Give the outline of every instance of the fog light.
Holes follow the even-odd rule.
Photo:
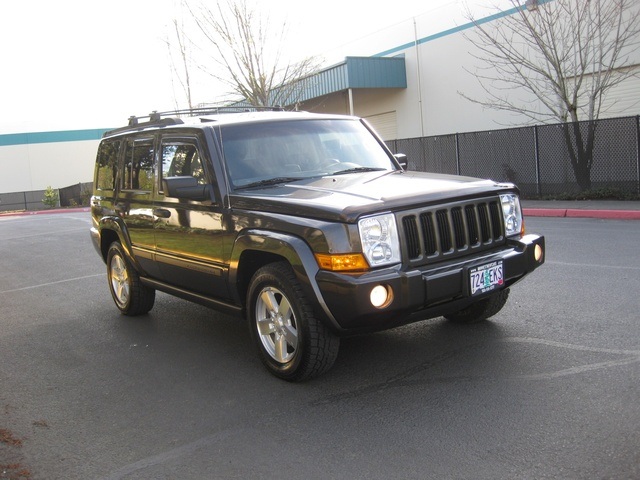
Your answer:
[[[371,290],[370,296],[370,300],[373,306],[377,308],[383,308],[387,306],[391,303],[392,298],[392,291],[386,287],[382,285],[378,285]]]
[[[534,257],[537,262],[541,262],[541,261],[543,257],[543,251],[540,245],[535,245],[534,252]]]

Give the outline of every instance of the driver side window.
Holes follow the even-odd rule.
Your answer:
[[[197,145],[196,141],[182,140],[163,140],[161,149],[162,167],[162,178],[181,176],[190,176],[196,178],[198,184],[203,185],[207,183],[207,179]]]

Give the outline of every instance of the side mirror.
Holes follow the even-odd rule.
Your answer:
[[[211,200],[211,185],[207,184],[199,184],[197,178],[190,176],[177,176],[175,177],[168,177],[163,179],[163,189],[166,196],[183,199],[200,201]]]
[[[399,163],[403,170],[407,170],[408,164],[407,154],[399,153],[398,154],[394,154],[394,156],[398,163]]]

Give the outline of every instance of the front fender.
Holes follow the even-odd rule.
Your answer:
[[[305,241],[297,236],[281,233],[256,229],[252,229],[241,233],[235,241],[230,260],[229,269],[229,283],[231,287],[240,283],[241,259],[246,252],[257,252],[269,256],[274,256],[283,258],[291,265],[298,280],[302,286],[309,300],[314,303],[316,312],[321,315],[330,328],[336,329],[340,327],[324,301],[316,280],[316,276],[319,271],[318,265],[311,249]],[[239,297],[237,301],[243,301]]]

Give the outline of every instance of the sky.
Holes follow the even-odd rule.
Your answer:
[[[163,111],[175,108],[180,91],[173,79],[166,41],[174,18],[178,15],[179,0],[111,0],[104,2],[69,0],[1,1],[0,13],[3,23],[0,35],[0,134],[117,127],[125,124],[129,115],[144,115],[153,110]],[[293,59],[311,55],[324,58],[329,66],[345,56],[362,54],[354,46],[376,36],[380,37],[386,29],[420,15],[427,15],[433,19],[433,33],[450,28],[463,21],[461,14],[464,0],[395,0],[385,3],[368,0],[326,0],[301,7],[301,0],[272,0],[258,3],[273,26],[288,22],[286,55]],[[198,87],[196,102],[213,102],[224,97],[225,88],[208,81]]]

